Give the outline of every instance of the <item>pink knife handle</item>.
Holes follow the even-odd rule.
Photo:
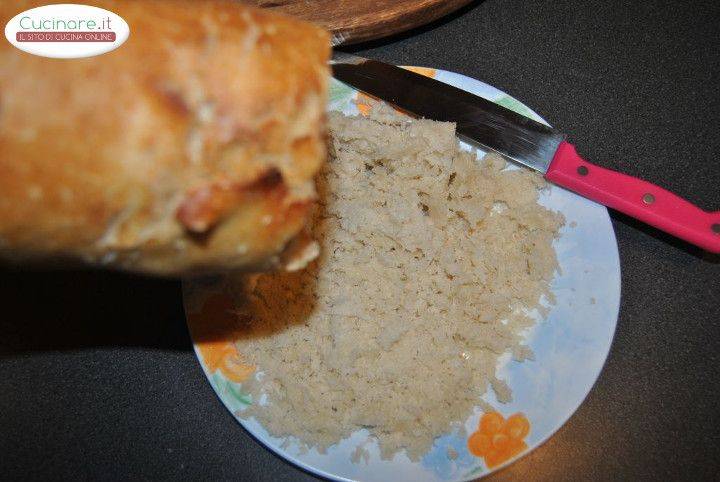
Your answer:
[[[635,218],[713,253],[720,253],[720,211],[707,212],[674,194],[649,182],[591,164],[580,157],[572,144],[563,141],[556,152],[545,176],[549,180],[576,193]]]

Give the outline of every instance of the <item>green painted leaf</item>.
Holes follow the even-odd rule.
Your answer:
[[[249,394],[245,394],[241,392],[235,384],[230,383],[228,386],[228,391],[234,396],[236,400],[245,405],[249,405],[252,404],[252,398]]]
[[[485,471],[484,466],[480,465],[468,472],[463,475],[463,478],[475,477],[475,476],[479,475]]]
[[[499,99],[494,101],[497,104],[513,111],[526,117],[533,119],[534,117],[531,110],[523,104],[515,99],[507,95],[505,95]]]
[[[225,403],[229,405],[232,411],[234,411],[252,404],[252,399],[250,395],[242,392],[240,386],[228,380],[217,371],[210,376],[211,384]]]
[[[211,376],[211,383],[212,385],[218,393],[222,393],[227,385],[227,380],[218,372],[220,371],[215,371]]]
[[[329,95],[329,102],[334,103],[343,102],[348,100],[353,96],[354,90],[349,86],[334,79],[332,79],[330,84]]]

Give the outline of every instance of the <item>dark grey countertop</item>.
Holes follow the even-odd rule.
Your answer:
[[[2,269],[0,279],[0,475],[14,479],[224,479],[290,481],[314,479],[270,453],[251,438],[219,403],[191,351],[182,308],[179,283],[97,272],[47,273]],[[527,103],[553,124],[571,133],[581,152],[599,164],[660,183],[708,209],[720,209],[720,93],[720,4],[711,1],[485,0],[431,26],[359,50],[364,55],[399,64],[427,65],[458,72],[490,83]],[[720,411],[717,407],[720,333],[720,259],[703,254],[613,213],[623,272],[621,312],[616,337],[605,369],[584,404],[562,429],[544,445],[490,480],[716,480],[720,464]]]

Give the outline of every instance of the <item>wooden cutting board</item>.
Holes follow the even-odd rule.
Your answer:
[[[323,26],[332,32],[334,45],[345,45],[382,37],[428,23],[449,13],[467,4],[473,0],[241,0],[246,3],[288,14]]]

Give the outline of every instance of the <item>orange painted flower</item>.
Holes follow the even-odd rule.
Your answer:
[[[530,433],[530,423],[522,413],[517,413],[505,419],[500,413],[490,412],[483,415],[479,423],[478,430],[471,435],[468,440],[468,448],[471,453],[484,459],[488,468],[493,468],[507,461],[525,451],[528,447],[523,439]]]
[[[238,383],[247,379],[254,371],[254,367],[243,363],[242,358],[234,344],[228,341],[222,342],[203,342],[198,344],[201,355],[209,371],[212,373],[218,370],[229,380]]]
[[[362,92],[358,92],[357,99],[356,97],[355,103],[358,109],[363,116],[368,116],[373,106],[378,100],[377,98],[368,95]]]
[[[213,373],[218,370],[229,380],[238,383],[247,379],[254,372],[255,367],[245,364],[242,357],[232,340],[237,332],[237,319],[233,312],[233,305],[232,300],[228,295],[216,294],[209,297],[204,303],[200,312],[192,313],[189,318],[193,338],[204,362],[209,372]]]

